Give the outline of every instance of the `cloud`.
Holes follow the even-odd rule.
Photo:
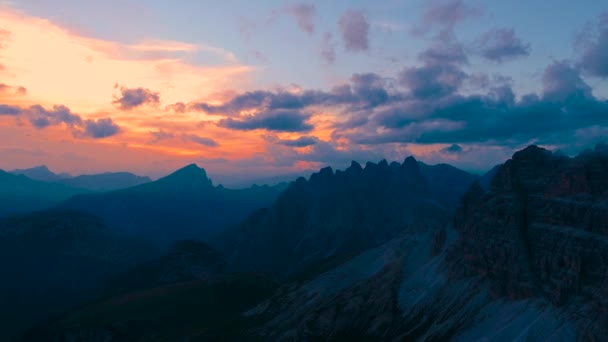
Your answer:
[[[370,25],[366,16],[362,11],[349,9],[341,16],[338,23],[344,44],[347,51],[356,52],[365,51],[369,49],[369,33]]]
[[[555,101],[564,100],[568,97],[573,96],[579,96],[585,98],[591,98],[591,87],[585,83],[580,74],[580,71],[565,61],[556,61],[547,67],[544,72],[542,80],[543,82],[543,95],[545,99]]]
[[[82,124],[82,120],[80,116],[72,113],[68,107],[61,105],[52,107],[52,109],[48,110],[39,105],[33,105],[26,109],[25,111],[29,118],[31,124],[38,129],[42,129],[46,127],[63,123],[71,127],[75,126],[79,126]]]
[[[468,64],[468,59],[463,45],[455,42],[442,40],[428,49],[419,54],[418,59],[422,61],[426,64],[456,64],[461,65]]]
[[[95,120],[89,119],[83,120],[80,115],[74,113],[67,107],[63,105],[54,105],[51,109],[47,109],[40,105],[32,105],[28,107],[20,107],[0,104],[0,115],[5,115],[22,116],[28,119],[31,125],[36,128],[41,130],[53,126],[64,125],[71,129],[73,136],[81,138],[84,137],[99,138],[103,138],[115,135],[120,132],[120,127],[109,117]]]
[[[131,89],[123,87],[120,88],[121,96],[115,99],[112,103],[119,109],[124,111],[129,110],[147,104],[155,105],[159,104],[160,100],[160,96],[157,92],[153,92],[148,89],[139,87]]]
[[[367,73],[363,74],[354,74],[351,78],[349,83],[334,87],[331,91],[305,90],[297,93],[293,93],[281,90],[275,92],[260,90],[238,94],[228,101],[220,105],[212,105],[206,102],[196,102],[188,104],[190,109],[204,112],[209,115],[238,116],[245,111],[253,111],[297,110],[312,106],[328,106],[347,105],[353,110],[378,106],[390,101],[391,94],[388,93],[386,79],[374,73]]]
[[[26,88],[21,86],[17,87],[10,86],[2,83],[0,83],[0,93],[8,93],[10,94],[11,92],[16,95],[25,95],[27,94],[27,90]]]
[[[282,145],[290,147],[294,147],[299,148],[306,147],[314,145],[318,142],[318,139],[314,137],[310,136],[303,136],[296,139],[289,139],[277,140],[276,143]]]
[[[311,116],[296,110],[277,110],[275,111],[268,111],[259,113],[255,115],[247,115],[238,120],[231,118],[219,120],[219,126],[222,127],[237,130],[242,130],[246,131],[251,130],[262,129],[270,131],[287,132],[303,132],[312,130],[314,127],[306,122]]]
[[[153,137],[153,138],[152,142],[155,143],[164,140],[173,138],[175,136],[171,133],[160,129],[157,131],[152,131],[148,133]]]
[[[324,62],[328,64],[332,64],[335,62],[336,58],[335,45],[333,42],[332,34],[329,32],[325,32],[325,33],[322,40],[321,47],[321,56]]]
[[[597,32],[594,36],[592,33],[588,33],[583,39],[581,43],[582,47],[580,66],[585,72],[591,75],[604,78],[608,78],[608,12],[602,15],[597,26]]]
[[[529,44],[522,42],[520,38],[517,37],[513,29],[503,29],[495,29],[485,33],[476,41],[476,48],[481,56],[488,60],[500,63],[506,60],[515,59],[513,58],[529,56],[531,48]]]
[[[220,145],[214,140],[210,138],[205,137],[201,137],[197,135],[189,134],[183,136],[184,139],[198,144],[210,147],[216,147]]]
[[[19,115],[21,112],[21,108],[17,106],[8,105],[4,104],[0,104],[0,115]]]
[[[426,33],[433,27],[439,27],[443,29],[452,30],[455,26],[469,18],[478,16],[482,14],[481,9],[467,5],[463,0],[442,0],[440,1],[429,1],[430,4],[425,11],[420,24],[414,29],[414,33]]]
[[[84,135],[91,137],[95,139],[99,139],[109,137],[118,134],[120,131],[120,127],[116,124],[115,124],[111,118],[103,118],[96,120],[88,120],[84,121]]]
[[[302,31],[307,33],[311,36],[314,32],[314,17],[316,14],[316,9],[314,5],[307,4],[301,3],[296,4],[286,8],[286,11],[293,16],[296,20],[298,26]]]
[[[182,102],[178,102],[167,106],[165,109],[166,110],[171,110],[176,113],[184,113],[187,111],[187,107],[185,103]]]
[[[430,64],[419,67],[405,68],[400,72],[399,77],[400,84],[409,90],[412,95],[421,99],[436,99],[453,94],[460,88],[468,76],[462,69],[452,64]]]

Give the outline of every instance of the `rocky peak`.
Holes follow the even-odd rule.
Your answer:
[[[346,169],[346,172],[352,174],[357,174],[362,172],[363,170],[363,169],[359,163],[355,161],[352,161],[350,167]]]
[[[608,284],[602,279],[608,279],[608,239],[608,210],[606,210],[608,181],[608,164],[601,160],[601,155],[587,152],[573,158],[557,155],[536,146],[531,146],[514,154],[513,158],[500,167],[489,191],[485,193],[475,184],[466,194],[455,217],[455,227],[460,233],[456,246],[451,252],[450,260],[461,260],[451,267],[453,274],[481,277],[489,283],[494,295],[515,298],[541,298],[563,308],[573,303],[577,311],[572,317],[578,317],[585,326],[585,332],[606,337],[608,313],[597,306],[606,308],[608,295]]]
[[[419,165],[417,161],[413,156],[408,156],[404,161],[401,166],[400,171],[405,174],[419,174],[420,170],[420,169]]]
[[[324,184],[330,181],[334,175],[333,169],[330,167],[327,167],[323,168],[317,173],[312,174],[310,178],[310,182],[314,184]]]
[[[206,172],[204,168],[200,168],[195,164],[191,164],[187,166],[182,168],[163,178],[159,181],[178,184],[189,184],[193,186],[197,185],[207,187],[212,187],[212,181],[208,177]]]
[[[386,159],[383,159],[379,162],[378,167],[381,169],[388,169],[389,167],[389,165]]]

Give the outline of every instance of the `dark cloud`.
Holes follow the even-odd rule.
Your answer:
[[[580,66],[588,74],[604,78],[608,77],[608,13],[604,13],[600,18],[598,26],[597,34],[588,33],[581,45],[582,45],[582,52]]]
[[[148,89],[144,88],[135,88],[131,89],[123,87],[120,88],[121,96],[117,98],[112,102],[118,109],[123,110],[130,110],[137,107],[147,104],[156,105],[160,102],[160,96],[157,92],[153,92]]]
[[[200,145],[208,146],[209,147],[216,147],[220,145],[214,140],[210,138],[197,136],[198,135],[187,134],[189,135],[184,135],[183,138],[189,141],[191,141]]]
[[[460,68],[452,64],[429,64],[419,67],[404,68],[399,75],[399,80],[401,85],[409,90],[413,96],[423,99],[436,99],[453,94],[459,89],[467,78],[467,74]]]
[[[524,43],[521,39],[517,37],[513,29],[503,29],[496,29],[485,33],[476,41],[476,48],[482,57],[495,62],[501,63],[506,60],[527,56],[530,54],[530,44]]]
[[[562,144],[576,139],[575,133],[592,126],[604,127],[608,126],[608,102],[594,98],[588,87],[581,79],[576,69],[563,62],[557,62],[547,67],[545,74],[545,91],[542,97],[533,94],[527,95],[516,101],[510,86],[505,84],[483,95],[475,95],[465,96],[456,94],[439,99],[435,98],[416,101],[407,101],[390,113],[377,112],[371,122],[378,126],[367,127],[364,131],[354,132],[348,136],[353,142],[363,144],[380,144],[392,142],[410,143],[496,143],[504,145],[515,145],[532,142],[551,144]],[[377,127],[383,127],[383,134],[376,134]]]
[[[341,16],[338,23],[346,50],[354,52],[359,52],[369,50],[369,33],[370,25],[365,14],[361,11],[349,9]]]
[[[111,118],[103,118],[96,120],[86,120],[84,123],[84,135],[95,139],[99,139],[109,137],[118,134],[120,131],[120,127],[116,124],[115,124]]]
[[[318,139],[314,137],[310,136],[303,136],[296,139],[286,140],[279,140],[275,143],[277,143],[281,145],[292,147],[297,147],[299,148],[314,145],[318,142]]]
[[[459,154],[463,152],[463,148],[459,145],[457,144],[453,144],[443,149],[442,148],[442,152],[450,154]]]
[[[19,115],[21,112],[21,108],[17,106],[8,105],[4,104],[0,104],[0,115]]]
[[[287,12],[293,16],[296,20],[298,27],[303,31],[311,35],[314,33],[314,17],[316,14],[316,9],[314,5],[300,3],[287,7]]]
[[[48,110],[39,105],[33,105],[25,110],[29,118],[31,124],[37,128],[42,129],[46,127],[63,123],[72,127],[82,125],[82,120],[80,116],[72,113],[68,107],[61,105],[52,107],[52,109]]]
[[[310,115],[296,110],[278,110],[274,111],[268,111],[259,113],[255,115],[247,115],[237,120],[232,118],[219,120],[219,126],[226,128],[238,130],[247,130],[264,129],[269,131],[288,132],[303,132],[312,130],[314,127],[306,122],[310,117]]]
[[[326,32],[323,36],[323,37],[321,45],[321,56],[324,62],[328,64],[332,64],[334,63],[336,58],[335,45],[333,42],[332,35],[330,32]]]
[[[116,134],[120,132],[120,127],[110,118],[104,118],[96,120],[83,120],[80,115],[71,112],[68,107],[61,105],[55,105],[50,109],[46,109],[40,105],[33,105],[25,108],[14,106],[0,105],[0,115],[12,115],[26,117],[33,126],[38,129],[44,129],[48,127],[64,124],[70,128],[74,136],[80,138],[86,137],[97,138],[105,138]]]
[[[388,102],[393,94],[389,93],[386,80],[377,74],[368,73],[364,74],[354,74],[349,83],[335,87],[328,92],[315,90],[305,90],[299,93],[292,93],[284,91],[273,92],[260,90],[239,94],[222,105],[216,106],[204,102],[198,103],[192,103],[188,106],[193,110],[205,112],[206,114],[238,117],[242,111],[256,110],[270,112],[278,110],[298,110],[313,106],[331,106],[346,105],[352,110],[374,107]]]

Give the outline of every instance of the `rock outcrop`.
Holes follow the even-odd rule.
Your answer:
[[[550,302],[557,307],[568,309],[578,321],[583,338],[594,339],[608,335],[608,156],[605,148],[600,145],[594,150],[588,150],[573,159],[535,146],[531,146],[517,153],[498,170],[487,193],[478,187],[473,187],[465,197],[455,219],[455,227],[461,237],[451,251],[452,260],[457,260],[450,269],[453,278],[478,276],[487,281],[494,296],[505,296],[515,299],[541,298]]]

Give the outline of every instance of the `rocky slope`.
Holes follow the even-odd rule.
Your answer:
[[[602,341],[607,335],[607,278],[608,242],[605,235],[607,227],[608,151],[603,145],[571,159],[534,146],[519,152],[497,170],[488,192],[476,184],[468,191],[456,215],[453,227],[427,227],[421,230],[408,229],[388,243],[364,253],[344,264],[307,281],[284,286],[271,298],[247,312],[248,316],[267,322],[250,331],[253,336],[276,340],[343,339],[354,336],[390,340],[446,340],[465,341],[498,340],[502,341],[521,340],[565,341],[580,340]]]
[[[487,281],[493,295],[520,299],[541,298],[571,313],[576,319],[582,338],[593,340],[608,335],[608,228],[608,150],[606,146],[598,145],[593,151],[587,150],[575,158],[570,158],[533,146],[517,153],[499,169],[487,194],[477,188],[471,189],[455,219],[455,227],[462,236],[451,252],[452,257],[462,260],[450,273],[455,277],[477,276]]]

